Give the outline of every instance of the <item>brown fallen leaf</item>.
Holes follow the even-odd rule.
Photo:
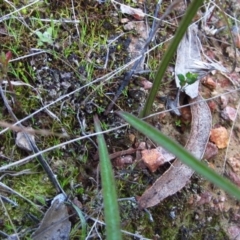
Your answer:
[[[128,14],[133,16],[135,19],[139,20],[143,20],[143,19],[145,16],[145,14],[141,9],[137,8],[133,8],[124,4],[121,4],[120,8],[122,13],[124,14]]]
[[[152,88],[153,83],[148,80],[145,78],[140,78],[139,81],[139,85],[141,86],[146,90],[148,90]]]
[[[71,223],[68,219],[69,217],[67,209],[67,207],[64,202],[65,198],[63,194],[58,194],[53,200],[51,206],[45,214],[43,219],[38,229],[31,236],[33,240],[60,240],[58,239],[64,240],[68,240],[71,228]]]
[[[184,187],[188,182],[194,171],[177,159],[165,173],[159,178],[156,181],[150,188],[148,188],[138,200],[139,208],[146,208],[151,207],[156,205],[167,197],[173,195]],[[206,102],[202,100],[202,96],[197,96],[199,97],[189,102],[193,103],[195,102],[197,104],[191,105],[192,117],[191,127],[191,131],[189,139],[185,148],[193,154],[196,158],[200,159],[203,155],[209,138],[209,134],[211,129],[211,113]]]
[[[221,149],[226,148],[228,144],[229,136],[228,134],[227,129],[221,126],[220,127],[212,129],[210,135],[210,141],[215,143],[218,148]]]
[[[210,110],[207,104],[199,94],[198,85],[200,81],[196,81],[195,83],[188,86],[185,90],[186,94],[190,96],[191,110],[192,116],[190,136],[185,148],[193,154],[197,159],[201,159],[205,151],[211,129],[212,122],[212,118]],[[177,159],[163,175],[159,178],[156,181],[150,188],[145,191],[138,201],[140,208],[148,208],[156,205],[167,197],[172,195],[181,190],[189,181],[194,171]],[[176,78],[175,78],[177,86],[180,87],[180,82],[176,74],[183,74],[187,73],[194,59],[201,61],[201,56],[198,44],[197,35],[197,25],[191,25],[179,45],[177,53],[177,59],[175,69]]]
[[[167,151],[161,147],[156,147],[158,148],[146,150],[142,150],[142,159],[151,172],[155,172],[158,168],[160,166],[167,162],[171,161],[171,160],[175,159],[175,156]]]
[[[206,77],[203,81],[203,85],[210,89],[211,90],[217,89],[216,88],[216,83],[212,78],[208,76],[209,77]]]
[[[125,156],[116,157],[118,158],[114,159],[113,164],[115,167],[123,167],[129,165],[133,163],[133,156],[131,155],[123,155]]]
[[[213,113],[217,111],[218,107],[217,103],[213,100],[209,100],[211,101],[208,101],[208,105],[211,111],[212,113],[213,111]]]

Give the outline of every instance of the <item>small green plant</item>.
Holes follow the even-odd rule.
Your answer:
[[[51,26],[46,29],[43,33],[41,31],[37,30],[36,29],[35,33],[38,37],[38,46],[43,46],[45,42],[46,43],[52,45],[53,45],[54,41],[54,40],[57,36],[57,29],[54,24],[52,20],[51,22]]]
[[[148,97],[144,106],[144,108],[140,115],[141,117],[145,117],[150,114],[151,109],[156,96],[160,86],[162,84],[162,80],[166,70],[176,51],[178,46],[188,27],[196,13],[203,3],[205,1],[201,0],[193,0],[189,5],[185,14],[172,41],[163,57],[163,59],[160,64],[154,80],[153,85],[150,92]]]
[[[52,27],[48,27],[43,33],[39,31],[37,31],[35,32],[38,37],[38,46],[43,46],[45,42],[46,43],[47,43],[51,45],[53,44],[52,34],[53,30]]]
[[[186,86],[186,85],[190,85],[197,81],[198,75],[199,74],[195,73],[187,72],[185,75],[185,77],[183,74],[179,74],[177,75],[179,80],[180,80],[180,85],[182,88]]]
[[[181,123],[181,119],[177,119],[175,122],[175,124],[177,127],[181,127],[182,121]]]

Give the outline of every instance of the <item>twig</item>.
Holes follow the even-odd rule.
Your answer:
[[[66,196],[67,196],[57,180],[52,170],[47,162],[40,153],[37,157],[38,160],[47,174],[50,180],[54,186],[57,190],[57,191],[62,193]],[[8,102],[4,93],[3,92],[2,86],[0,84],[0,94],[9,113],[16,122],[18,122],[18,120],[14,113],[13,112],[11,107]],[[32,150],[35,154],[40,152],[38,148],[28,135],[29,134],[25,133],[23,126],[19,122],[18,126],[20,127],[24,134],[24,136],[28,142]]]
[[[91,137],[99,135],[97,134],[102,134],[112,132],[121,128],[126,127],[129,125],[127,124],[122,124],[120,126],[106,130],[101,132],[95,133],[90,134],[86,136],[81,136],[62,143],[56,145],[49,148],[45,149],[40,152],[33,154],[27,157],[9,164],[0,167],[0,172],[19,165],[24,164],[30,160],[31,159],[43,153],[45,153],[53,150],[60,147],[73,143],[77,141],[85,139]],[[207,101],[215,99],[223,95],[225,95],[240,91],[240,88],[238,88],[225,93],[222,93],[213,97],[206,99],[201,100],[194,103],[185,104],[178,107],[180,109],[189,106],[199,103],[203,101]],[[166,113],[172,111],[170,108],[170,110],[166,110],[155,113],[141,119],[146,119],[154,117],[160,115],[158,114]]]
[[[109,153],[109,158],[112,159],[117,158],[117,157],[129,154],[132,154],[136,152],[137,150],[138,149],[130,148],[126,150],[124,150],[110,154]],[[98,152],[93,158],[94,160],[98,160],[99,158]]]

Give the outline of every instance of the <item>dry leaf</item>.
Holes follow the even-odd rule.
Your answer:
[[[176,63],[175,68],[175,81],[178,88],[181,88],[180,81],[177,75],[179,74],[183,74],[184,75],[188,72],[192,72],[191,68],[196,60],[201,60],[201,57],[199,43],[197,36],[197,26],[198,25],[194,24],[189,27],[187,32],[178,46]],[[198,90],[199,80],[198,80],[184,88],[185,93],[193,99],[194,98],[198,96]]]
[[[160,166],[167,162],[168,162],[174,159],[175,157],[174,155],[168,152],[164,149],[161,147],[156,147],[158,148],[147,150],[143,150],[142,153],[142,159],[151,172],[155,172],[158,168]]]
[[[198,81],[190,85],[191,88],[186,89],[186,93],[194,99],[190,100],[192,116],[190,136],[185,148],[193,154],[196,158],[200,160],[204,154],[207,143],[209,139],[209,134],[211,130],[212,118],[210,110],[207,104],[199,94],[198,91]],[[169,196],[170,196],[181,190],[189,181],[194,171],[177,159],[165,173],[155,181],[153,185],[145,191],[138,201],[140,208],[148,208],[156,205]],[[177,58],[175,69],[175,74],[185,74],[190,71],[194,71],[194,69],[188,70],[194,60],[201,60],[201,57],[198,45],[199,43],[197,37],[197,25],[191,25],[178,47]],[[181,87],[177,75],[175,79],[178,87]]]
[[[211,111],[212,113],[213,111],[213,113],[217,111],[218,107],[217,103],[213,100],[209,100],[211,101],[208,101],[208,105]]]
[[[26,135],[30,138],[33,143],[35,142],[35,138],[34,135],[24,132],[18,132],[17,135],[15,142],[18,147],[22,149],[30,152],[32,151],[32,147],[30,145],[29,141],[26,139],[25,135]],[[32,131],[32,128],[28,128],[31,129]]]
[[[125,155],[123,156],[117,157],[113,162],[114,166],[119,167],[123,167],[127,165],[129,165],[133,163],[133,156],[131,155]]]
[[[33,233],[32,238],[34,240],[59,240],[59,239],[63,240],[67,240],[69,239],[69,235],[71,228],[71,223],[68,219],[69,217],[67,209],[67,207],[64,202],[66,197],[62,194],[58,194],[53,200],[51,206],[45,214],[43,219],[38,229]]]
[[[144,14],[143,11],[141,9],[137,8],[133,8],[124,4],[121,4],[120,8],[122,13],[124,14],[128,14],[133,16],[134,18],[138,20],[142,20],[145,16],[145,12]]]
[[[210,77],[209,76],[207,77],[203,80],[203,85],[204,85],[211,90],[217,89],[216,88],[216,84],[214,80]]]
[[[141,86],[146,90],[148,90],[152,88],[153,83],[149,81],[145,78],[140,78],[139,81],[139,85]]]
[[[128,137],[131,143],[134,143],[136,139],[136,136],[133,134],[129,134]]]
[[[226,128],[225,128],[221,126],[221,127],[216,128],[211,130],[210,137],[210,141],[215,143],[219,149],[221,149],[226,148],[228,144],[229,136],[227,131]]]
[[[154,206],[163,200],[167,197],[173,195],[184,187],[188,182],[194,171],[190,168],[177,159],[173,163],[169,169],[160,177],[156,181],[150,188],[148,188],[138,200],[140,208],[146,208]],[[190,101],[190,103],[196,102],[191,106],[192,116],[191,129],[191,133],[189,139],[185,148],[193,154],[197,159],[201,159],[203,155],[209,138],[209,134],[211,129],[211,124],[212,120],[211,117],[211,113],[206,102],[202,101],[202,97],[200,95],[195,99]]]
[[[139,142],[141,143],[136,143],[136,146],[138,150],[145,150],[147,147],[146,142]]]

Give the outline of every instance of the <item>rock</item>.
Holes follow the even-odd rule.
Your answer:
[[[228,144],[229,136],[226,128],[225,128],[221,126],[217,128],[211,130],[210,137],[210,141],[215,143],[218,148],[221,149],[226,148]]]

